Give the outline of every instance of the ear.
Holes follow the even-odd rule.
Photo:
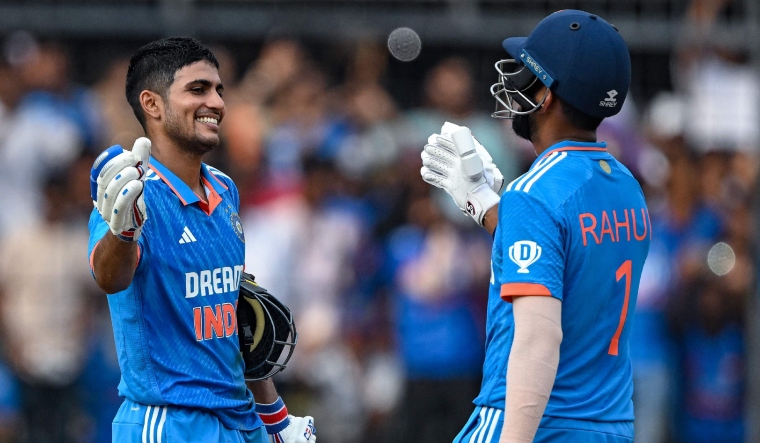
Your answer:
[[[162,97],[158,94],[152,91],[147,90],[143,90],[140,95],[139,98],[143,111],[146,117],[146,122],[149,118],[160,119],[164,112],[164,105]]]
[[[546,96],[544,102],[537,112],[542,113],[547,113],[556,102],[552,91],[544,86],[542,90],[538,92],[537,97],[543,97],[544,93]]]

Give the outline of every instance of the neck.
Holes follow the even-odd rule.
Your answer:
[[[200,184],[202,156],[189,153],[185,150],[181,149],[174,141],[165,136],[165,134],[160,133],[156,135],[149,136],[152,142],[152,150],[151,155],[199,195],[204,195],[202,186]]]
[[[550,147],[558,143],[565,141],[590,142],[597,142],[596,131],[585,131],[572,128],[571,130],[559,131],[539,130],[532,140],[537,157],[544,152]]]

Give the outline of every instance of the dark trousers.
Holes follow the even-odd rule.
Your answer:
[[[76,434],[81,433],[81,413],[77,399],[77,391],[75,386],[65,386],[61,387],[42,384],[33,384],[22,382],[21,386],[22,402],[22,414],[23,428],[21,441],[27,443],[66,443],[75,442]]]
[[[382,441],[393,442],[436,443],[452,441],[467,421],[473,410],[472,400],[478,395],[480,387],[480,378],[474,379],[434,380],[411,380],[406,383],[404,397],[393,416],[392,420],[376,433],[371,433],[373,437],[372,442],[381,440],[378,436],[383,435]]]

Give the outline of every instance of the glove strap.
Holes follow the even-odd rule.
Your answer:
[[[141,233],[142,227],[139,228],[133,229],[116,234],[115,233],[116,237],[125,242],[135,242],[139,237]]]
[[[471,192],[467,194],[467,199],[463,211],[469,215],[481,226],[483,226],[483,218],[488,210],[500,202],[500,197],[489,187],[487,183],[483,183]]]
[[[265,426],[267,434],[276,434],[282,431],[289,426],[290,422],[287,409],[280,396],[273,404],[263,404],[257,403],[255,408],[257,413],[263,422]]]

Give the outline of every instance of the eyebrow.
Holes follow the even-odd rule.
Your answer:
[[[189,86],[195,84],[199,84],[201,85],[209,88],[213,86],[212,82],[206,79],[197,79],[187,83],[186,86]],[[219,90],[224,90],[224,85],[220,82],[216,89]]]

